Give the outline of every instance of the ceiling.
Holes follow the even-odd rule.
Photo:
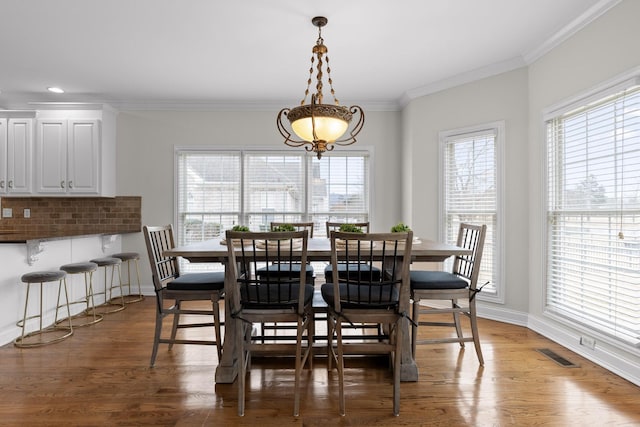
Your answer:
[[[0,108],[22,108],[30,102],[106,102],[123,109],[202,108],[272,109],[296,105],[303,97],[310,65],[311,51],[319,32],[310,19],[320,14],[330,21],[321,33],[328,48],[334,87],[342,105],[360,104],[375,109],[398,109],[411,98],[527,65],[615,5],[621,0],[370,0],[328,0],[313,2],[306,0],[3,0],[0,30]],[[65,88],[65,94],[46,93],[49,86]]]

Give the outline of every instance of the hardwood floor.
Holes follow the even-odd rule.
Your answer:
[[[104,321],[90,327],[76,329],[74,336],[62,342],[39,348],[19,349],[10,344],[0,348],[0,425],[95,426],[105,425],[218,426],[250,425],[255,426],[468,426],[547,425],[551,426],[590,425],[640,425],[640,388],[618,377],[527,329],[482,319],[480,329],[486,366],[480,369],[472,347],[462,352],[457,345],[420,346],[418,350],[419,382],[401,384],[401,416],[392,416],[392,383],[387,361],[376,358],[350,360],[346,373],[347,417],[338,416],[338,388],[336,372],[327,372],[325,360],[317,358],[312,371],[307,371],[302,383],[303,391],[300,418],[293,418],[293,368],[288,360],[255,359],[249,376],[245,418],[237,417],[237,389],[235,384],[214,384],[214,374],[217,362],[215,347],[175,346],[171,352],[162,344],[154,369],[148,367],[153,334],[154,299],[148,296],[143,302],[130,305],[122,312],[105,316]],[[562,367],[537,350],[548,347],[580,367]]]

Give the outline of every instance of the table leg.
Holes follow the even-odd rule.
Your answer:
[[[412,355],[411,340],[410,342],[411,332],[411,325],[406,317],[401,320],[403,324],[402,345],[401,365],[400,380],[403,382],[414,382],[418,381],[418,367]]]
[[[236,320],[231,318],[231,314],[230,303],[233,296],[229,293],[235,288],[232,283],[233,279],[231,276],[230,269],[225,267],[225,327],[222,357],[216,370],[215,377],[216,383],[225,384],[234,382],[237,375],[237,360],[238,360],[235,342],[236,338]]]

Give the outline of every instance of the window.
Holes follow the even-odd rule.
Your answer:
[[[487,229],[478,286],[486,284],[478,298],[502,302],[504,298],[501,285],[500,262],[501,210],[501,155],[504,125],[501,121],[484,126],[444,132],[440,133],[442,182],[441,194],[442,238],[447,242],[455,244],[460,223],[485,224]]]
[[[216,150],[176,149],[176,242],[181,245],[214,238],[237,224],[247,225],[252,231],[268,230],[272,221],[283,222],[314,222],[314,236],[325,236],[325,221],[360,222],[369,220],[369,198],[370,184],[369,163],[370,157],[368,151],[343,151],[319,159],[304,152],[252,150]],[[193,272],[199,266],[184,266]]]
[[[614,88],[600,94],[579,105],[573,104],[547,118],[547,207],[546,304],[547,311],[559,315],[573,323],[632,345],[640,346],[640,90],[638,79]]]

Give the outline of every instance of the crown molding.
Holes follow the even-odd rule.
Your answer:
[[[465,84],[485,78],[500,74],[523,67],[527,65],[522,57],[517,57],[497,63],[491,64],[485,67],[480,68],[445,79],[433,83],[425,86],[407,91],[404,93],[400,100],[401,107],[405,107],[411,100]]]
[[[414,89],[406,91],[399,100],[401,108],[406,107],[411,100],[468,83],[530,65],[542,56],[550,51],[614,7],[623,0],[601,0],[579,16],[536,48],[532,49],[521,56],[473,70]]]
[[[611,9],[620,3],[623,0],[601,0],[560,30],[553,35],[539,46],[523,54],[524,61],[529,65],[568,39],[579,31],[584,28]]]

